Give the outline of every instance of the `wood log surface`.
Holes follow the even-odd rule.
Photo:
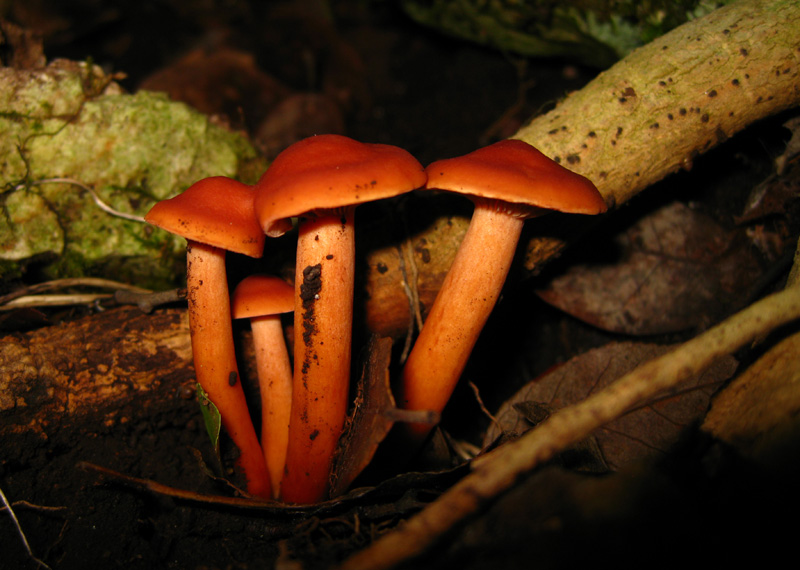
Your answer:
[[[191,348],[186,311],[182,309],[163,309],[148,315],[135,308],[123,307],[109,310],[73,321],[23,333],[10,334],[0,340],[0,438],[12,434],[35,434],[45,438],[54,431],[68,426],[95,432],[112,423],[129,421],[134,415],[144,414],[149,402],[177,397],[194,398],[194,374],[191,365]]]

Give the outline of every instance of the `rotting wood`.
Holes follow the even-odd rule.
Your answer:
[[[181,388],[189,388],[189,397],[193,397],[193,370],[191,364],[191,348],[186,310],[170,309],[147,315],[134,308],[119,308],[72,322],[56,325],[30,332],[13,334],[0,339],[0,437],[16,433],[35,433],[45,438],[52,429],[97,425],[98,419],[107,424],[128,420],[125,415],[141,408],[143,403],[157,397],[175,397]]]

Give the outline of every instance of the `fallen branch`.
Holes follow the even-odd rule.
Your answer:
[[[797,40],[797,30],[800,25],[800,5],[792,0],[742,0],[687,23],[637,50],[597,77],[582,89],[569,95],[555,109],[537,118],[513,135],[536,146],[546,154],[594,181],[610,205],[619,205],[666,176],[681,169],[689,170],[696,158],[756,121],[800,104],[800,45]]]
[[[689,170],[697,158],[755,122],[800,104],[800,47],[796,39],[800,23],[800,4],[791,0],[743,0],[679,27],[636,51],[560,102],[552,111],[535,118],[513,136],[529,142],[554,159],[592,180],[613,209],[679,169]],[[367,319],[373,334],[400,338],[405,332],[411,319],[404,284],[401,253],[395,245],[369,254]],[[466,230],[467,221],[452,214],[452,206],[439,219],[409,234],[407,248],[420,275],[408,284],[417,291],[420,305],[430,307]],[[565,249],[571,237],[586,227],[571,231],[568,227],[556,235],[539,234],[526,243],[525,270],[534,273]],[[430,203],[412,204],[417,218],[435,208]],[[559,217],[559,229],[572,222]]]
[[[397,529],[345,561],[338,570],[387,570],[422,554],[436,544],[443,535],[469,516],[477,512],[492,499],[511,488],[519,478],[567,447],[584,439],[594,430],[619,417],[632,408],[698,374],[720,357],[730,353],[784,324],[800,317],[800,287],[792,287],[758,302],[670,352],[639,367],[598,393],[575,405],[563,409],[520,438],[474,460],[471,473],[453,486],[437,500]]]
[[[800,104],[800,46],[796,38],[800,21],[800,4],[792,0],[741,0],[681,26],[637,50],[600,75],[582,89],[569,95],[556,108],[519,130],[514,136],[530,143],[555,160],[594,181],[610,207],[618,206],[679,169],[690,170],[695,159],[755,122]],[[526,267],[530,270],[562,249],[564,244],[551,240],[534,241],[529,245]]]
[[[189,391],[184,397],[194,399],[194,388],[190,338],[185,310],[169,309],[148,316],[135,308],[116,308],[78,320],[19,334],[0,337],[0,438],[6,438],[12,434],[37,433],[47,438],[57,430],[76,429],[92,429],[118,421],[128,421],[133,410],[142,413],[152,405],[166,405],[182,385]]]

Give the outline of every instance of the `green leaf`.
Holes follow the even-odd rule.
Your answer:
[[[219,444],[221,429],[221,415],[218,409],[209,398],[199,383],[196,386],[198,403],[199,402],[205,425],[218,460],[220,459],[220,444]]]

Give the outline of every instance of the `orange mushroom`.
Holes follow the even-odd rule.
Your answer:
[[[289,428],[292,390],[292,369],[283,334],[280,315],[294,310],[294,288],[280,278],[266,275],[252,275],[241,281],[234,291],[232,302],[233,318],[249,318],[252,330],[262,409],[261,444],[270,477],[273,497],[277,499],[284,470]]]
[[[436,161],[426,168],[428,179],[425,189],[438,189],[466,194],[472,198],[475,208],[468,230],[404,367],[402,378],[401,405],[408,409],[442,411],[454,389],[477,339],[496,302],[507,276],[525,220],[551,210],[584,214],[597,214],[606,211],[606,204],[592,182],[552,161],[532,146],[520,140],[504,140],[460,157]],[[432,426],[424,424],[407,424],[407,431],[418,441],[425,437]]]
[[[261,257],[265,238],[253,215],[253,192],[251,187],[223,176],[202,179],[177,196],[154,205],[145,218],[147,222],[187,239],[187,286],[188,310],[194,363],[197,380],[221,414],[222,424],[239,450],[238,465],[246,476],[248,492],[259,497],[271,497],[270,483],[263,454],[251,420],[241,383],[233,344],[232,325],[225,259],[226,249],[253,257]]]
[[[362,143],[340,135],[318,135],[295,143],[280,153],[256,185],[255,210],[265,233],[273,237],[281,235],[289,228],[288,218],[300,217],[297,251],[295,290],[295,349],[292,408],[285,474],[282,484],[282,498],[289,503],[312,503],[327,497],[331,463],[346,415],[349,389],[354,275],[354,209],[356,204],[394,196],[422,186],[426,180],[422,165],[407,152],[394,146]]]

